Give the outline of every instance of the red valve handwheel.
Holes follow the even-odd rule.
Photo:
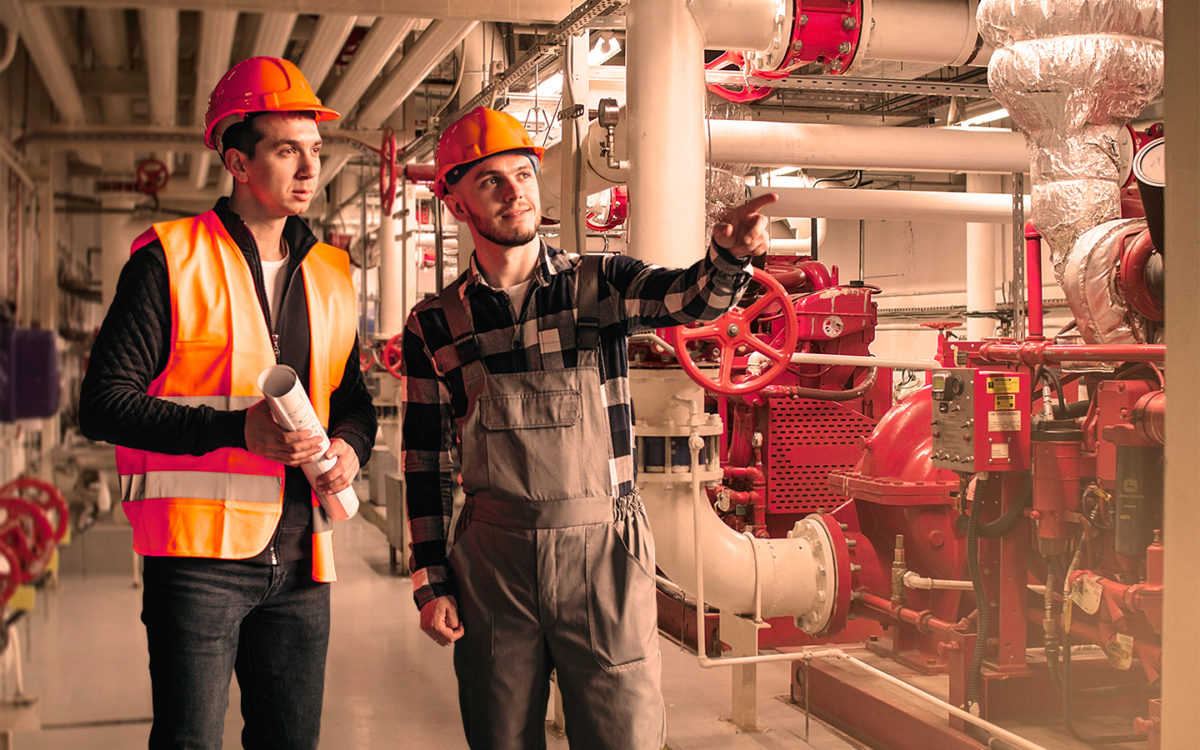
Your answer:
[[[730,395],[752,392],[774,381],[788,366],[798,338],[799,326],[789,295],[781,283],[768,273],[759,269],[753,269],[753,280],[766,288],[765,294],[745,308],[736,305],[714,322],[693,326],[680,326],[673,329],[676,357],[687,374],[696,382],[707,389]],[[739,348],[749,348],[771,359],[771,366],[757,375],[734,383],[732,370]],[[688,345],[699,341],[715,341],[719,349],[720,364],[715,378],[700,369],[688,349]],[[779,333],[755,333],[753,325],[769,311],[773,316],[782,313],[783,323],[782,342],[776,345]]]
[[[400,368],[402,357],[402,345],[403,331],[392,337],[384,346],[380,359],[380,363],[397,379],[401,378]]]
[[[731,89],[719,84],[705,84],[708,90],[732,102],[745,103],[761,100],[771,94],[775,90],[771,87],[754,86],[747,82],[739,89]],[[720,56],[705,65],[705,70],[720,70],[726,66],[730,66],[749,75],[745,57],[741,52],[733,51],[727,51]]]
[[[7,570],[0,570],[0,607],[5,606],[17,589],[23,582],[24,571],[17,554],[8,546],[0,541],[0,558],[7,564]],[[1,640],[5,636],[0,636]]]
[[[66,533],[69,520],[69,512],[65,498],[54,485],[33,477],[20,477],[0,487],[0,496],[18,497],[32,503],[40,509],[54,528],[54,543],[60,542]]]
[[[169,170],[167,165],[160,160],[151,158],[139,162],[136,168],[136,185],[141,191],[150,195],[155,195],[167,186],[169,179]]]
[[[362,374],[367,375],[376,363],[376,355],[373,349],[369,348],[364,348],[360,350],[360,367]]]
[[[50,559],[55,547],[54,528],[38,506],[19,497],[0,496],[0,510],[3,514],[3,519],[0,523],[0,543],[10,548],[18,556],[20,572],[18,576],[20,584],[29,582],[41,574]]]

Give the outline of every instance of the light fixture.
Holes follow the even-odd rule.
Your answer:
[[[980,125],[997,121],[1009,117],[1008,111],[1004,108],[999,108],[991,111],[984,112],[962,120],[958,125],[962,127],[967,127]]]
[[[621,51],[621,47],[620,42],[610,34],[601,34],[596,42],[588,52],[587,59],[589,66],[597,66],[602,65]]]

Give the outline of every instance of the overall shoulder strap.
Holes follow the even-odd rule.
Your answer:
[[[598,289],[602,268],[603,254],[582,255],[576,270],[577,276],[576,348],[582,350],[598,349],[599,339]]]
[[[480,348],[472,327],[468,320],[460,292],[461,276],[442,290],[439,297],[461,365],[465,366],[480,360]]]

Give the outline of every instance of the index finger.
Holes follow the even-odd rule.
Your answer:
[[[764,207],[779,200],[779,196],[774,193],[765,193],[752,198],[737,208],[736,210],[743,215],[746,215],[757,212]]]

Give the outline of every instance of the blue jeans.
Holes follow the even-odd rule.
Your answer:
[[[144,561],[143,621],[147,631],[153,710],[149,748],[220,750],[231,678],[236,673],[241,692],[244,748],[314,749],[318,746],[330,617],[330,586],[312,581],[309,559],[277,566],[198,558],[147,557]]]

